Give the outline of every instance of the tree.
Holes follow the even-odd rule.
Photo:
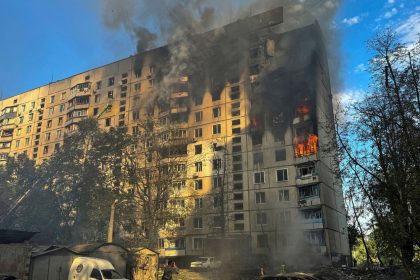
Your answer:
[[[341,119],[337,124],[336,130],[339,147],[342,157],[341,167],[345,169],[348,182],[352,183],[354,188],[361,193],[368,203],[376,231],[380,238],[399,259],[408,272],[412,275],[415,246],[419,244],[419,239],[420,181],[420,124],[419,71],[419,55],[420,43],[410,46],[400,44],[395,34],[389,30],[377,35],[368,45],[374,54],[370,62],[372,82],[369,92],[363,99],[346,108],[347,119]]]
[[[135,242],[140,242],[152,248],[157,248],[160,231],[170,231],[175,221],[185,218],[188,214],[190,206],[184,199],[189,190],[186,176],[187,168],[187,146],[191,141],[187,136],[186,131],[169,124],[150,118],[137,123],[138,132],[134,136],[134,144],[127,153],[124,164],[127,180],[127,186],[132,193],[133,202],[139,207],[133,220],[140,224],[134,225],[134,232]],[[179,204],[175,198],[179,198]]]

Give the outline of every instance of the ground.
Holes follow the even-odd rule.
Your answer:
[[[174,274],[174,280],[214,280],[223,279],[219,274],[217,271],[194,271],[187,269],[180,269],[180,273],[178,274]],[[163,271],[161,270],[160,269],[159,278],[160,279],[161,279]]]

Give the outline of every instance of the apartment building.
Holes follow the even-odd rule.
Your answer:
[[[190,138],[185,157],[189,160],[187,177],[194,182],[193,197],[177,198],[181,201],[190,199],[195,208],[188,218],[181,220],[175,233],[162,235],[158,248],[161,256],[185,258],[209,254],[220,255],[265,255],[277,261],[291,264],[296,262],[345,263],[350,255],[341,183],[334,173],[336,167],[332,142],[335,138],[328,129],[333,120],[328,64],[320,30],[317,23],[284,32],[277,28],[283,23],[282,8],[273,10],[232,23],[217,30],[194,36],[191,40],[191,60],[181,61],[187,67],[172,69],[177,46],[165,46],[58,81],[0,101],[0,162],[19,153],[25,153],[39,164],[53,154],[62,143],[65,134],[77,129],[77,122],[86,117],[96,117],[101,128],[125,126],[131,131],[136,131],[136,122],[150,114],[160,119],[164,118],[179,127],[180,137]]]

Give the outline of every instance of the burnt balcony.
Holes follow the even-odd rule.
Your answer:
[[[315,184],[319,182],[319,179],[315,164],[315,162],[307,162],[309,163],[299,165],[297,166],[297,170],[296,183],[299,187],[299,185],[304,185]]]
[[[85,83],[80,83],[74,86],[70,89],[71,96],[69,97],[71,98],[79,96],[83,96],[90,95],[92,94],[91,87],[91,82],[83,82]]]

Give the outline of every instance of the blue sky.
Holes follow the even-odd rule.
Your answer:
[[[0,17],[0,93],[3,98],[14,95],[47,83],[53,80],[58,80],[101,65],[126,57],[135,53],[135,42],[125,33],[121,30],[110,30],[103,27],[100,0],[38,0],[34,1],[14,0],[1,2]],[[366,42],[376,32],[387,25],[397,30],[404,40],[413,40],[416,33],[420,33],[420,4],[414,0],[344,0],[333,23],[339,29],[341,36],[342,68],[342,86],[341,93],[345,95],[358,95],[367,87],[369,79],[366,69],[368,60],[370,56],[366,49]]]

